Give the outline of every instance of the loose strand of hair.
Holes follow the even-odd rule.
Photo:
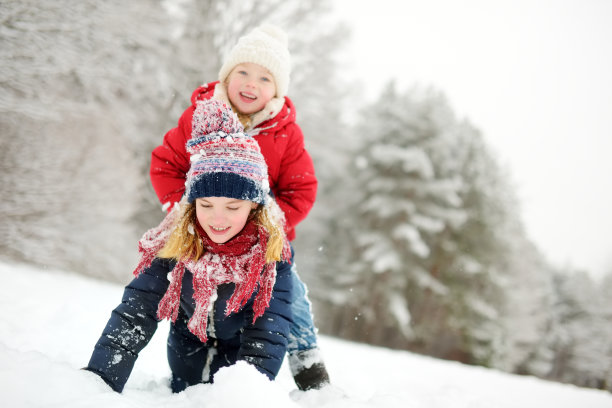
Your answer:
[[[173,258],[179,260],[198,260],[203,254],[204,250],[201,237],[196,227],[194,227],[196,220],[195,212],[196,212],[195,202],[191,202],[185,209],[183,215],[179,220],[176,226],[170,236],[167,243],[160,251],[158,255],[163,258]]]
[[[269,234],[266,250],[266,263],[274,262],[282,260],[282,253],[286,238],[283,227],[271,214],[269,208],[266,206],[260,206],[256,211],[256,216],[258,224],[262,226]]]

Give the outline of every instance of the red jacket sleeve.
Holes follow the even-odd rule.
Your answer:
[[[179,201],[184,193],[186,176],[190,165],[189,156],[186,150],[186,143],[191,135],[191,126],[193,113],[195,108],[191,106],[182,115],[179,120],[178,126],[168,131],[165,135],[162,144],[154,149],[152,153],[150,171],[150,176],[153,187],[160,201],[169,211],[174,203]]]
[[[294,229],[298,223],[305,219],[315,203],[318,182],[315,175],[313,160],[305,148],[303,134],[298,124],[293,124],[291,131],[287,134],[288,144],[281,161],[279,174],[277,182],[272,186],[276,199],[286,218],[288,239],[292,240],[295,236]]]

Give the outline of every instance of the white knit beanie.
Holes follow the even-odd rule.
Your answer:
[[[249,34],[240,38],[227,57],[219,72],[219,81],[223,83],[235,66],[241,63],[251,62],[262,66],[269,70],[274,77],[277,97],[284,97],[288,91],[290,72],[290,56],[288,48],[288,41],[286,33],[278,27],[270,24],[264,24],[252,30]]]

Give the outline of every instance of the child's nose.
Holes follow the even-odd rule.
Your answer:
[[[213,214],[213,221],[216,223],[220,223],[224,221],[225,219],[224,213],[221,211],[215,211]]]

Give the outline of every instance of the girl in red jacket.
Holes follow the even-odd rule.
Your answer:
[[[290,59],[285,32],[271,25],[263,25],[240,39],[231,51],[220,70],[218,81],[203,85],[194,91],[191,98],[191,105],[181,116],[176,127],[167,132],[161,145],[153,149],[150,173],[152,184],[164,208],[168,211],[179,202],[185,191],[185,179],[190,166],[186,145],[193,131],[205,132],[206,123],[193,116],[198,101],[214,98],[228,104],[238,116],[246,131],[258,142],[268,168],[268,176],[270,188],[285,217],[287,238],[292,241],[295,237],[295,226],[307,216],[315,201],[317,185],[312,159],[305,149],[302,131],[296,122],[296,112],[292,102],[286,95],[289,83]],[[294,323],[291,329],[288,350],[290,367],[298,388],[302,390],[317,389],[329,384],[329,377],[317,346],[317,338],[305,285],[299,278],[292,261],[293,290],[292,309]]]

